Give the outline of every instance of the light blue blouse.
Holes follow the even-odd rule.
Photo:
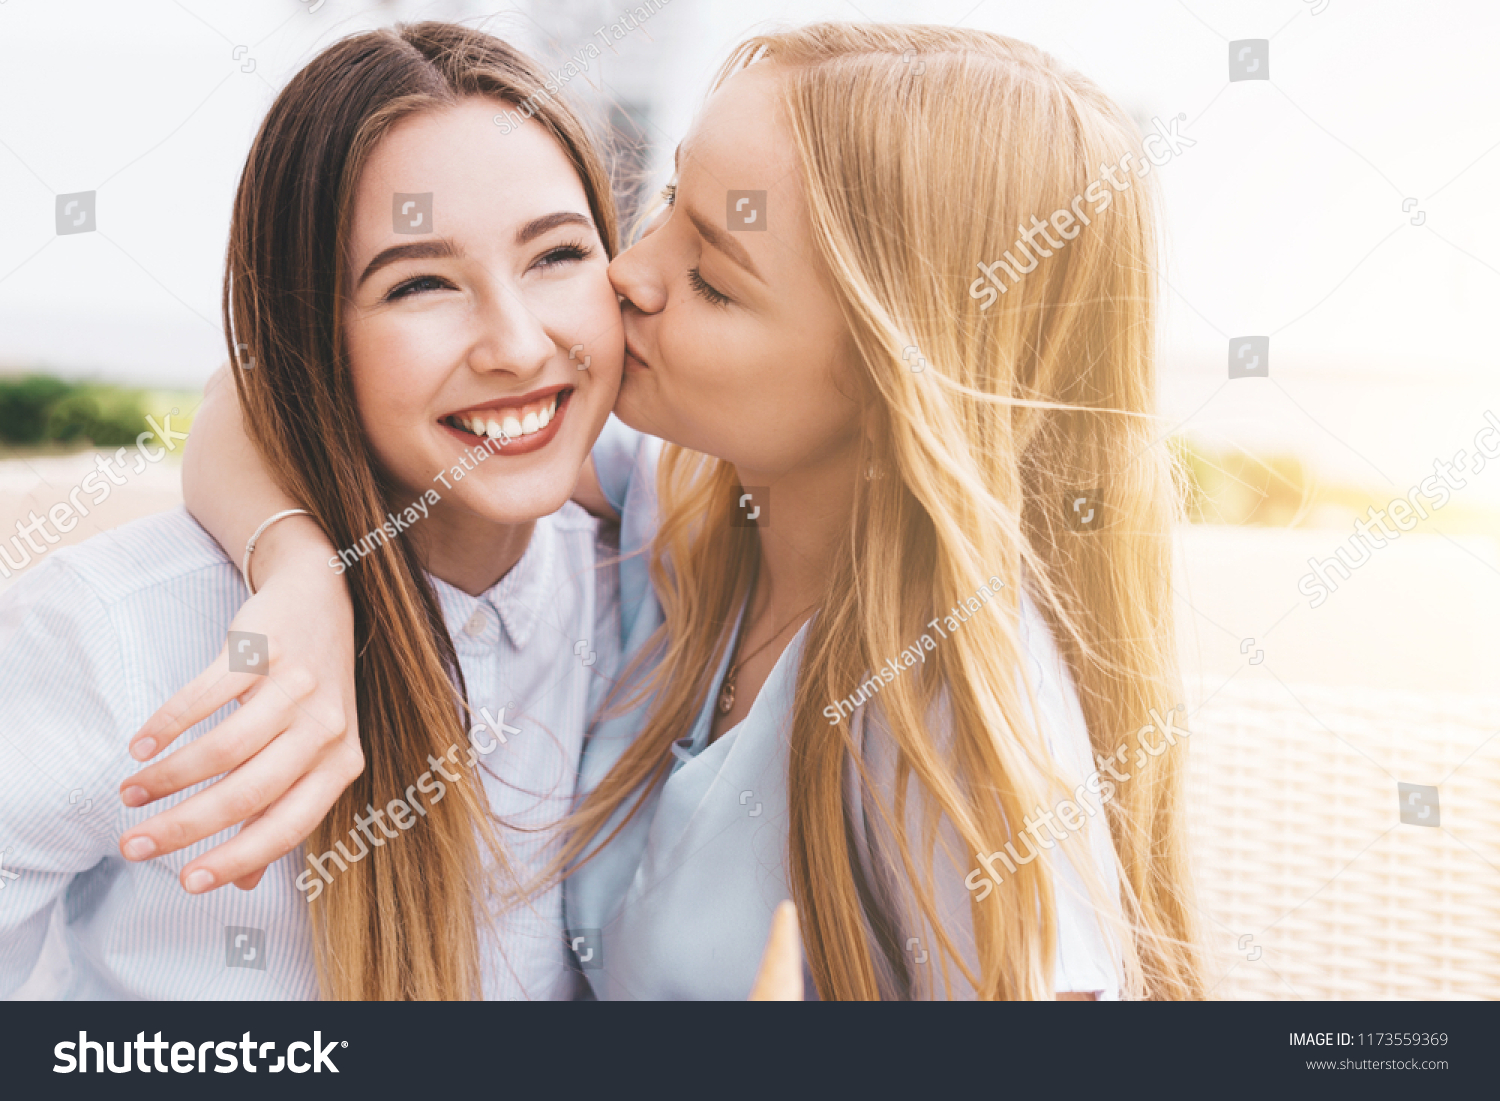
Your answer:
[[[236,566],[181,508],[143,519],[51,554],[0,597],[0,997],[14,993],[33,971],[51,924],[64,958],[54,988],[27,994],[75,999],[306,999],[318,997],[306,897],[295,882],[310,869],[302,848],[273,864],[255,891],[226,888],[192,897],[177,882],[183,865],[233,835],[229,830],[169,856],[137,863],[123,861],[117,847],[123,831],[202,789],[202,784],[146,808],[126,809],[117,796],[118,783],[141,767],[127,754],[128,739],[152,712],[213,660],[246,593]],[[583,734],[615,670],[619,632],[613,570],[597,567],[617,554],[592,518],[570,504],[537,522],[529,547],[506,577],[478,598],[432,578],[478,722],[494,722],[472,739],[481,756],[447,768],[469,783],[478,771],[514,862],[534,873],[552,856],[555,838],[543,832],[573,805]],[[558,888],[499,918],[484,958],[485,994],[492,998],[570,998],[577,986]],[[180,745],[199,737],[233,712],[233,703],[187,733]],[[352,857],[366,845],[352,824],[345,851]],[[402,829],[423,827],[411,816]]]
[[[694,725],[672,748],[676,758],[666,782],[647,794],[638,812],[609,843],[574,871],[565,887],[568,921],[585,976],[602,999],[744,999],[752,985],[776,905],[791,894],[786,878],[787,816],[787,740],[806,624],[781,655],[743,721],[709,745],[715,693],[709,693]],[[611,418],[594,451],[602,487],[622,516],[620,587],[626,654],[635,652],[661,619],[640,552],[648,545],[656,514],[654,469],[661,441],[638,435]],[[1112,846],[1095,798],[1085,835],[1051,843],[1058,916],[1056,989],[1119,996],[1118,954],[1094,913],[1072,859],[1093,859],[1109,892],[1117,882]],[[860,857],[893,924],[893,941],[901,950],[899,966],[883,967],[882,988],[905,998],[973,997],[960,972],[937,973],[933,931],[903,898],[883,846],[888,840],[873,809],[866,815],[851,775],[848,793],[854,819],[866,822],[856,834]],[[1084,720],[1069,674],[1034,603],[1023,594],[1021,632],[1050,750],[1063,773],[1079,782],[1094,772]],[[600,722],[585,744],[579,791],[596,786],[639,730],[643,707]],[[962,954],[977,971],[969,927],[969,894],[962,880],[978,863],[959,853],[960,864],[944,868],[940,849],[933,871],[945,928],[970,937]],[[873,776],[894,784],[895,753],[877,708],[865,703],[848,722]],[[600,836],[611,834],[630,807],[626,804]],[[720,683],[729,658],[722,656],[713,683]]]

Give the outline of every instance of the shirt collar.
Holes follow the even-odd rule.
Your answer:
[[[482,606],[491,610],[504,628],[514,648],[523,650],[534,633],[543,603],[552,588],[557,536],[548,516],[537,520],[527,549],[511,570],[486,592],[475,597],[428,573],[452,635],[458,649],[484,649],[498,643],[498,628],[482,614]]]

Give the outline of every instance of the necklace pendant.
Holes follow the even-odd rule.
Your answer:
[[[733,674],[726,677],[721,687],[717,705],[720,714],[727,714],[733,709],[735,698],[735,686]]]

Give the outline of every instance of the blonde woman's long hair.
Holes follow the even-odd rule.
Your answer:
[[[1074,679],[1094,750],[1111,758],[1127,734],[1181,701],[1171,612],[1169,535],[1178,509],[1170,457],[1154,443],[1154,178],[1134,175],[1078,233],[1016,281],[989,295],[977,267],[1016,253],[1017,231],[1066,208],[1128,150],[1144,165],[1136,127],[1093,83],[1032,46],[990,33],[928,26],[821,24],[746,40],[723,66],[715,86],[752,63],[775,65],[818,251],[832,277],[856,348],[868,420],[861,466],[882,476],[858,480],[847,536],[804,644],[789,735],[789,880],[798,905],[807,960],[822,999],[891,997],[890,975],[907,973],[854,852],[845,786],[852,775],[896,839],[895,873],[935,934],[942,993],[959,974],[979,998],[1051,998],[1058,907],[1048,858],[1023,864],[986,898],[970,894],[977,974],[939,917],[932,857],[942,818],[958,837],[960,872],[1019,836],[1021,823],[1069,792],[1029,714],[1017,613],[1024,576]],[[632,794],[665,779],[672,741],[693,725],[716,667],[760,552],[754,531],[730,523],[737,475],[727,462],[668,446],[659,467],[661,518],[651,569],[665,612],[662,660],[647,682],[655,700],[644,731],[578,811],[575,856]],[[1119,898],[1093,872],[1085,840],[1065,840],[1105,927],[1122,949],[1124,992],[1140,997],[1187,998],[1202,996],[1182,820],[1183,746],[1131,770],[1107,804],[1108,827],[1119,862]],[[898,751],[895,794],[872,784],[845,722],[831,723],[823,712],[995,574],[1004,581],[1001,610],[984,609],[939,643],[924,665],[881,686],[877,703]],[[1103,520],[1073,531],[1065,511],[1080,489],[1102,490]],[[951,733],[928,725],[940,695],[951,718]],[[912,371],[914,345],[927,366]]]

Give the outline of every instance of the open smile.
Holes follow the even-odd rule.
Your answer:
[[[501,399],[444,415],[438,422],[469,448],[483,446],[495,454],[522,454],[541,449],[556,435],[574,388],[563,385],[519,397]]]

